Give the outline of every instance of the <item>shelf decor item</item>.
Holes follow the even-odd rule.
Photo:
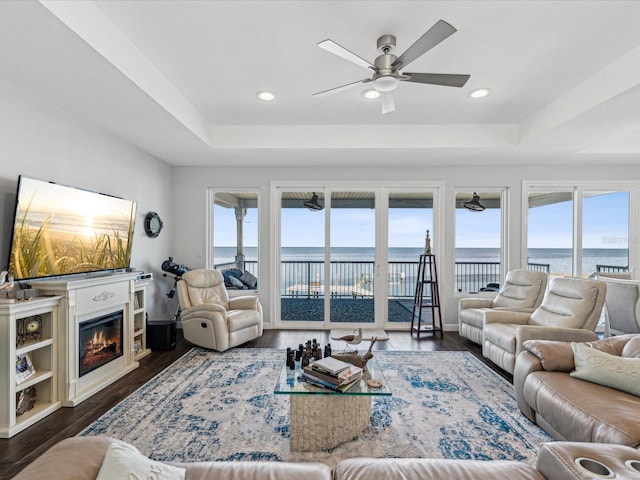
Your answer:
[[[16,393],[16,415],[21,415],[27,412],[33,408],[35,403],[36,395],[36,389],[35,385],[33,385]]]
[[[17,325],[16,346],[20,346],[29,341],[39,341],[43,339],[42,324],[42,316],[38,315],[30,316],[17,319]]]
[[[16,384],[19,384],[36,374],[36,371],[30,357],[28,353],[16,355]]]
[[[425,249],[424,254],[427,255],[431,255],[431,242],[430,233],[428,229],[426,230],[425,243]]]

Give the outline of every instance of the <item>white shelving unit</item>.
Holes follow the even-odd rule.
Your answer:
[[[61,296],[52,296],[8,303],[0,303],[0,385],[8,388],[0,388],[0,438],[9,438],[50,414],[62,406],[57,394],[58,378],[57,352],[58,344],[58,307]],[[18,321],[36,316],[42,323],[42,338],[29,340],[18,346]],[[19,393],[31,386],[36,386],[35,406],[21,415],[16,414],[16,398]],[[35,369],[36,374],[17,384],[16,379],[16,357],[27,353]]]
[[[133,342],[132,349],[133,347],[134,360],[138,360],[152,352],[147,346],[147,326],[146,322],[147,306],[147,297],[146,293],[147,287],[153,279],[152,277],[147,278],[135,281],[134,286],[132,306],[132,316],[133,320],[132,324],[133,330],[132,334]]]

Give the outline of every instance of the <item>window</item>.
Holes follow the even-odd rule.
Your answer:
[[[545,268],[553,276],[576,276],[587,277],[606,272],[629,272],[629,242],[631,189],[618,188],[612,189],[605,187],[601,190],[592,187],[576,186],[551,188],[527,186],[528,207],[527,222],[527,254],[529,264]]]
[[[479,191],[465,190],[456,192],[455,197],[456,204],[455,215],[455,291],[467,293],[492,290],[496,290],[500,287],[501,267],[503,262],[502,245],[503,232],[502,219],[502,198],[505,191],[499,190]]]
[[[213,267],[223,272],[227,289],[258,289],[255,280],[258,276],[258,191],[217,191],[212,193],[212,213]]]

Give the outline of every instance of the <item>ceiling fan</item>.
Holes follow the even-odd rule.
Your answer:
[[[374,65],[329,39],[319,42],[317,46],[348,61],[374,72],[372,77],[313,94],[316,96],[322,96],[337,93],[355,86],[372,82],[374,89],[381,93],[382,101],[382,113],[385,114],[395,111],[395,104],[393,93],[399,81],[455,87],[463,87],[471,75],[455,74],[421,73],[412,73],[400,71],[411,63],[457,31],[454,27],[443,20],[439,20],[411,46],[401,55],[397,57],[391,53],[396,47],[396,38],[392,35],[384,35],[377,39],[377,48],[383,54],[376,58]]]

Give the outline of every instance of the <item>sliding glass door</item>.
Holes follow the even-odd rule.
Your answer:
[[[410,323],[418,261],[425,248],[425,238],[429,230],[430,239],[435,239],[433,211],[434,188],[318,186],[304,189],[285,187],[277,188],[274,198],[279,207],[276,225],[279,245],[277,256],[279,265],[278,292],[279,298],[276,325],[304,328],[343,328],[399,326]]]
[[[332,191],[330,206],[330,237],[329,286],[330,324],[373,324],[375,320],[376,212],[375,205],[376,193],[372,191]]]
[[[280,245],[280,277],[280,320],[286,323],[293,322],[324,323],[325,317],[325,225],[324,192],[304,191],[283,191],[280,197],[280,227],[279,231]]]
[[[388,325],[397,326],[410,323],[413,309],[413,302],[418,274],[418,264],[420,255],[424,253],[428,243],[435,254],[433,211],[434,195],[432,191],[423,191],[411,189],[401,189],[397,188],[386,191],[387,206],[387,264],[386,279],[387,316],[386,320]]]

